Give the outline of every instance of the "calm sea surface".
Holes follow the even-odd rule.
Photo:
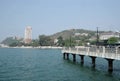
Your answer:
[[[83,66],[80,65],[80,58],[81,57],[77,56],[77,61],[76,63],[72,62],[72,55],[70,55],[70,60],[64,60],[62,55],[61,50],[45,49],[21,49],[15,48],[17,49],[9,48],[0,48],[0,81],[120,81],[120,61],[114,61],[114,72],[111,74],[110,75],[107,71],[107,62],[105,59],[99,58],[96,59],[96,69],[92,69],[91,64],[91,60],[89,57],[85,57],[85,62]]]

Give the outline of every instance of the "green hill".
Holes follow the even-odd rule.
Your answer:
[[[11,44],[20,42],[22,39],[19,40],[13,37],[8,37],[0,43],[7,45],[11,45]]]
[[[64,40],[65,39],[69,39],[71,37],[75,37],[80,36],[78,37],[82,36],[80,37],[85,36],[81,34],[85,33],[83,34],[88,34],[89,37],[94,36],[96,32],[96,31],[87,30],[81,29],[72,29],[68,30],[65,30],[52,35],[50,36],[55,39],[59,37],[60,36],[62,36]],[[78,34],[78,35],[77,36],[77,34]]]
[[[42,44],[44,41],[44,40],[51,39],[52,43],[49,41],[47,41],[47,43],[50,42],[51,45],[54,41],[54,40],[59,38],[62,37],[61,39],[65,42],[65,41],[69,42],[68,41],[72,40],[78,43],[84,43],[84,44],[91,41],[89,40],[91,39],[95,40],[96,36],[96,31],[81,29],[68,29],[70,30],[65,30],[54,34],[49,36],[44,36],[43,34],[43,37],[47,38],[45,39],[44,38]],[[9,37],[7,38],[1,42],[3,44],[13,46],[20,45],[18,46],[24,45],[22,41],[23,41],[23,39],[19,39],[15,37]],[[35,43],[39,45],[39,40],[36,40]],[[102,31],[99,31],[100,34]],[[61,42],[60,40],[59,42]]]

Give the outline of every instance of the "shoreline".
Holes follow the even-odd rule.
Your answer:
[[[34,48],[47,49],[62,49],[63,47],[51,46],[40,46],[36,47],[28,46],[22,46],[20,47],[0,47],[1,48]]]

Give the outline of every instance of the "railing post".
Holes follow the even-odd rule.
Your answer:
[[[69,52],[71,52],[71,47],[69,47]]]
[[[103,45],[103,50],[102,57],[104,57],[104,55],[106,51],[105,52],[105,47]]]
[[[77,54],[78,52],[78,46],[77,48]]]
[[[68,51],[70,52],[70,46]]]
[[[89,53],[89,47],[86,47],[86,55],[90,54]]]
[[[98,48],[97,48],[96,52],[97,50],[96,55],[98,56],[100,49],[100,47]]]
[[[118,51],[117,48],[118,50],[118,47],[115,48],[115,52],[117,55]]]
[[[88,54],[89,52],[90,46],[89,48],[88,46]]]
[[[105,52],[105,47],[103,45],[103,55]]]

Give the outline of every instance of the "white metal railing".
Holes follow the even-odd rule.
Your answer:
[[[70,48],[68,48],[64,47],[62,51],[64,53],[68,53],[77,54],[89,56],[93,56],[105,58],[113,59],[120,60],[120,48],[119,47],[113,48],[108,47],[110,48],[101,47],[97,48],[98,47],[81,47],[77,48],[79,47],[73,48],[68,47]]]

